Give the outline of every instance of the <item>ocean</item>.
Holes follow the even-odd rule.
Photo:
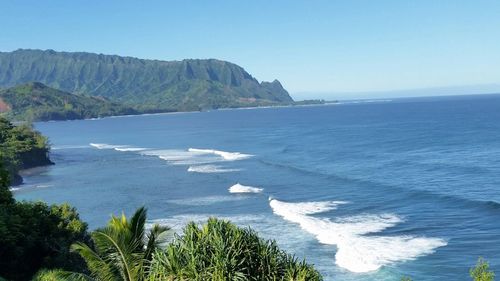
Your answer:
[[[179,232],[188,221],[204,222],[210,215],[227,219],[239,225],[252,227],[264,238],[275,239],[282,248],[314,264],[327,280],[398,280],[405,275],[417,280],[469,280],[468,272],[480,256],[488,260],[493,270],[500,274],[500,95],[466,96],[343,102],[334,105],[226,110],[203,112],[116,117],[93,120],[36,123],[35,128],[49,137],[52,144],[51,156],[56,165],[25,172],[25,184],[14,190],[16,199],[41,200],[51,203],[68,202],[76,207],[91,229],[104,225],[112,214],[131,213],[142,204],[148,208],[149,222],[165,224]]]

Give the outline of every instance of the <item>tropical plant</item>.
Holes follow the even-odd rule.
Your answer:
[[[165,250],[157,251],[154,255],[149,272],[148,280],[152,281],[165,280],[286,280],[322,280],[320,274],[310,265],[305,263],[279,249],[274,241],[266,241],[262,239],[250,228],[240,228],[227,221],[210,218],[207,223],[200,228],[194,222],[187,225],[182,236],[176,236],[173,242],[168,245]]]
[[[9,280],[30,280],[35,273],[41,268],[59,268],[67,270],[85,270],[85,263],[77,254],[71,253],[69,249],[70,245],[78,241],[89,241],[89,237],[86,231],[87,225],[81,221],[75,209],[66,204],[49,206],[41,202],[8,202],[0,205],[0,275]]]
[[[477,262],[476,266],[470,269],[470,275],[474,281],[494,281],[495,274],[491,271],[489,271],[489,264],[484,259],[480,257]]]
[[[61,271],[48,271],[42,272],[37,276],[37,280],[89,280],[112,281],[122,280],[125,281],[138,281],[143,280],[146,275],[146,270],[150,263],[154,252],[162,241],[160,235],[168,229],[155,224],[147,233],[145,226],[147,210],[143,207],[138,209],[132,217],[128,220],[125,215],[118,217],[113,216],[106,227],[97,230],[91,233],[93,247],[83,243],[76,243],[71,246],[72,251],[77,253],[85,260],[91,275]]]

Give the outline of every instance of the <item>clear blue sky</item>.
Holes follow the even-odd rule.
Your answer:
[[[287,1],[283,0],[223,1],[72,1],[64,0],[8,1],[0,0],[0,51],[10,51],[20,48],[55,49],[61,51],[83,51],[166,60],[180,60],[186,58],[218,58],[239,64],[259,80],[279,79],[291,94],[302,97],[317,97],[319,92],[358,92],[467,85],[500,84],[500,0],[399,0]]]

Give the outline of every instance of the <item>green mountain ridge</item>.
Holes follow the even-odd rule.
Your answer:
[[[5,116],[13,120],[36,121],[59,120],[66,120],[92,118],[115,115],[136,114],[138,112],[130,107],[124,106],[101,97],[95,97],[78,95],[72,94],[51,88],[39,82],[31,82],[0,91],[0,114]]]
[[[229,62],[213,59],[188,59],[180,61],[171,61],[149,60],[127,57],[79,52],[58,52],[51,50],[27,50],[22,49],[11,52],[0,52],[0,87],[9,87],[28,82],[37,81],[59,90],[81,95],[100,96],[136,108],[139,112],[158,111],[185,111],[250,106],[293,104],[293,100],[278,80],[260,83],[240,66]]]

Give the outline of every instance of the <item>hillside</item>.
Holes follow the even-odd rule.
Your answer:
[[[141,111],[184,111],[249,106],[290,104],[294,101],[278,81],[260,83],[242,68],[232,63],[213,59],[172,61],[147,60],[127,57],[78,52],[77,53],[20,49],[12,52],[0,52],[0,87],[5,88],[33,81],[38,81],[54,88],[71,93],[105,97],[124,104],[132,106]]]
[[[22,179],[18,172],[21,170],[40,166],[53,164],[49,158],[50,147],[47,138],[42,135],[29,126],[25,125],[15,126],[4,118],[0,117],[0,160],[9,173],[12,185],[22,184]]]
[[[114,115],[133,114],[138,113],[129,107],[125,107],[102,98],[77,95],[72,94],[51,88],[41,83],[36,82],[34,83],[27,83],[4,90],[0,90],[0,114],[15,120],[39,121],[54,120],[64,120],[79,119],[99,117]]]

